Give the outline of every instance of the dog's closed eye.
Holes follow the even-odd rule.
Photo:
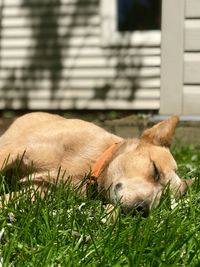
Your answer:
[[[158,182],[160,179],[160,173],[154,161],[153,162],[153,177],[155,182]]]

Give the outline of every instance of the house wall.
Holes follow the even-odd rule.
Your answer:
[[[121,44],[109,46],[104,44],[102,21],[107,18],[102,17],[100,0],[2,0],[0,27],[0,109],[103,109],[113,109],[158,110],[160,93],[160,40],[144,44],[139,43]]]
[[[184,86],[183,95],[183,114],[200,114],[200,0],[186,0],[185,24],[185,36],[184,59],[184,78],[183,82]]]
[[[167,1],[163,1],[162,20],[162,55],[161,78],[161,97],[160,114],[168,114],[177,113],[185,115],[200,115],[200,0],[169,0]]]

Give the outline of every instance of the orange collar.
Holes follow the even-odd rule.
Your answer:
[[[91,174],[95,177],[99,177],[99,176],[101,173],[106,162],[108,162],[111,158],[114,152],[118,146],[119,143],[115,143],[112,145],[103,152],[97,160],[93,166]]]
[[[97,160],[93,166],[91,172],[91,176],[89,176],[86,185],[86,194],[91,198],[95,198],[98,194],[98,179],[100,175],[103,170],[106,163],[107,162],[109,161],[118,147],[119,145],[119,143],[115,143],[112,145],[103,152]]]

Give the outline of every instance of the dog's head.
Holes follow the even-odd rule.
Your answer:
[[[179,116],[173,116],[170,118],[157,124],[153,127],[144,131],[138,143],[124,143],[124,150],[116,156],[109,165],[107,169],[105,182],[104,186],[107,190],[107,196],[111,203],[121,202],[122,207],[125,211],[129,211],[133,210],[140,211],[145,215],[149,215],[148,214],[152,207],[157,206],[159,202],[164,188],[168,185],[174,196],[178,196],[183,194],[186,191],[187,185],[191,183],[179,178],[176,172],[177,170],[177,165],[169,149],[175,128],[179,120]]]

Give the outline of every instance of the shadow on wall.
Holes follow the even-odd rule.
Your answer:
[[[36,83],[42,80],[47,73],[50,80],[51,87],[50,88],[51,92],[57,89],[59,82],[62,69],[62,56],[61,43],[62,41],[59,36],[58,27],[59,25],[58,20],[60,5],[60,0],[55,1],[43,0],[22,0],[22,8],[26,10],[29,18],[29,24],[31,28],[33,42],[29,51],[28,59],[22,69],[21,77],[16,77],[16,70],[12,68],[3,89],[7,107],[12,106],[16,98],[23,99],[23,104],[22,108],[28,108],[28,93],[31,87],[37,88]]]
[[[2,91],[4,99],[6,100],[6,107],[13,107],[16,99],[24,99],[19,103],[20,108],[27,109],[30,97],[30,93],[39,89],[38,84],[47,77],[49,81],[50,100],[54,99],[58,90],[60,87],[60,81],[63,79],[62,72],[64,68],[63,63],[63,51],[65,48],[65,56],[67,57],[67,52],[70,47],[70,41],[78,24],[80,24],[77,14],[80,7],[84,5],[94,5],[94,0],[89,0],[85,1],[81,0],[76,0],[76,9],[71,17],[70,27],[66,27],[65,32],[61,34],[59,29],[60,25],[60,19],[62,15],[62,5],[61,0],[22,0],[22,6],[27,12],[31,29],[33,42],[29,51],[28,57],[21,71],[22,71],[21,77],[16,76],[16,69],[10,70],[10,74],[7,79]],[[138,88],[138,75],[141,67],[141,63],[134,60],[134,55],[130,56],[130,52],[131,46],[127,43],[126,47],[117,47],[107,48],[106,55],[107,58],[116,58],[116,64],[113,68],[115,69],[115,74],[113,78],[105,78],[105,82],[103,86],[97,86],[94,90],[94,94],[93,99],[97,100],[116,99],[126,99],[126,101],[132,101]],[[86,27],[90,26],[90,18],[95,15],[89,12],[83,16],[84,17],[82,26]],[[126,80],[126,84],[127,88],[120,88],[119,84],[121,80]],[[122,92],[123,89],[127,89],[128,95]],[[88,37],[87,33],[83,36],[83,40]],[[98,13],[98,2],[95,2],[97,11]],[[134,75],[130,70],[134,68]],[[80,57],[77,53],[76,58]],[[128,65],[129,71],[126,70]],[[76,103],[76,99],[74,99],[74,103]]]
[[[23,0],[22,5],[27,8],[31,24],[32,31],[33,37],[35,43],[34,47],[29,64],[23,75],[25,80],[29,79],[33,81],[38,80],[43,80],[45,73],[48,73],[51,84],[51,88],[50,88],[52,92],[58,88],[59,82],[61,76],[62,66],[62,40],[59,35],[59,13],[61,10],[61,1],[59,0],[54,1],[44,0]]]
[[[28,108],[29,92],[34,90],[36,91],[40,82],[44,79],[48,79],[50,84],[49,88],[50,92],[50,100],[54,99],[55,93],[59,88],[59,84],[62,78],[63,62],[63,50],[64,48],[66,53],[70,46],[70,40],[77,25],[79,23],[77,13],[81,6],[93,4],[93,0],[88,0],[85,2],[82,0],[76,0],[75,3],[76,10],[70,16],[70,25],[67,26],[65,32],[60,33],[59,29],[60,25],[60,18],[63,17],[61,0],[22,0],[22,8],[27,11],[29,22],[31,29],[33,42],[28,52],[28,57],[22,69],[21,68],[22,73],[19,78],[16,74],[16,68],[10,69],[10,73],[6,79],[5,84],[2,89],[3,97],[6,101],[6,107],[12,106],[17,96],[18,99],[23,99],[23,104],[22,108],[24,109]],[[87,13],[84,17],[82,26],[88,27],[89,25],[91,13]],[[83,37],[87,39],[87,36]],[[13,91],[15,92],[13,96]]]
[[[142,65],[141,59],[139,56],[140,47],[137,48],[135,54],[131,54],[131,50],[132,48],[130,40],[126,38],[127,42],[126,41],[126,46],[117,46],[109,48],[108,60],[112,58],[116,59],[115,74],[113,78],[105,80],[105,83],[103,87],[97,87],[93,89],[95,93],[93,99],[100,100],[104,100],[108,99],[113,101],[116,100],[123,99],[129,102],[135,98],[135,94],[139,88],[139,84],[138,77],[140,76],[140,72]],[[135,57],[136,53],[139,60],[136,63]],[[134,74],[133,72],[134,69]]]

